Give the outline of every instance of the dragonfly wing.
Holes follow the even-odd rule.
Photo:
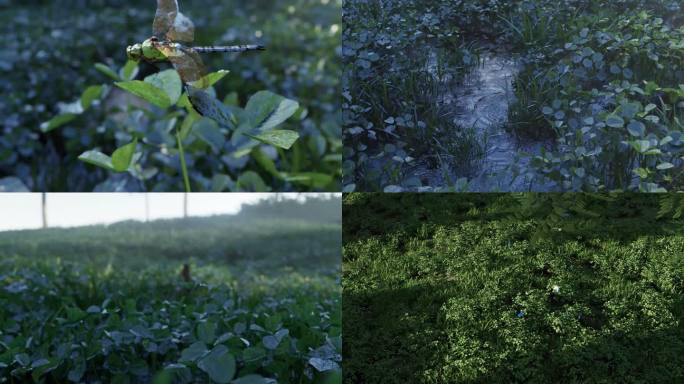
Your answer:
[[[153,32],[156,37],[161,38],[165,37],[172,28],[179,10],[177,0],[157,0],[157,7],[155,17],[153,23]]]
[[[207,81],[204,77],[205,73],[205,68],[202,59],[198,53],[186,48],[180,48],[167,55],[168,58],[178,72],[183,82],[192,86],[193,87],[202,89],[208,87]]]
[[[157,8],[153,25],[153,32],[155,36],[161,39],[163,38],[170,41],[187,42],[194,42],[194,25],[190,19],[179,11],[177,0],[157,0]]]
[[[182,42],[189,43],[194,41],[194,25],[192,21],[182,13],[178,12],[171,28],[166,35],[167,39],[171,41],[177,41]]]

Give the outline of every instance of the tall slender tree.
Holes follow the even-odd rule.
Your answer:
[[[42,192],[42,228],[46,229],[48,225],[47,222],[47,211],[46,213],[47,207],[47,199],[46,192]]]
[[[149,222],[149,196],[146,192],[144,195],[145,203],[145,221],[148,222]]]
[[[183,217],[186,218],[188,217],[188,193],[186,192],[184,193],[183,212]]]

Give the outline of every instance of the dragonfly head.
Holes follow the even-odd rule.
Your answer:
[[[131,46],[128,46],[126,50],[128,58],[131,60],[136,61],[140,61],[143,55],[143,50],[142,45],[138,43]]]

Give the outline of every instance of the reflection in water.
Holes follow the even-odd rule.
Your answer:
[[[487,150],[479,168],[471,178],[468,190],[475,192],[500,191],[549,191],[553,186],[540,184],[540,180],[532,181],[533,176],[529,173],[529,158],[519,155],[520,151],[531,154],[539,154],[544,143],[535,143],[521,142],[505,130],[509,103],[515,98],[511,84],[518,69],[518,65],[511,57],[486,51],[481,57],[481,63],[468,77],[464,83],[446,89],[439,103],[452,106],[455,115],[454,122],[459,126],[465,128],[474,128],[486,146]],[[418,166],[413,172],[433,188],[447,187],[446,175],[452,182],[464,175],[458,175],[449,170],[440,169],[431,170],[424,166]],[[436,71],[436,64],[428,65],[429,70]]]

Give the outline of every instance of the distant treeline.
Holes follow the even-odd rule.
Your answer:
[[[199,263],[210,262],[257,269],[261,271],[273,271],[288,267],[296,269],[334,269],[339,265],[341,244],[340,197],[307,199],[303,201],[285,200],[265,200],[253,205],[246,206],[238,215],[220,215],[209,217],[159,220],[148,223],[129,221],[108,225],[98,225],[74,228],[55,228],[40,230],[0,232],[0,257],[59,258],[80,261],[93,261],[135,267],[154,261],[184,262],[193,260]]]

